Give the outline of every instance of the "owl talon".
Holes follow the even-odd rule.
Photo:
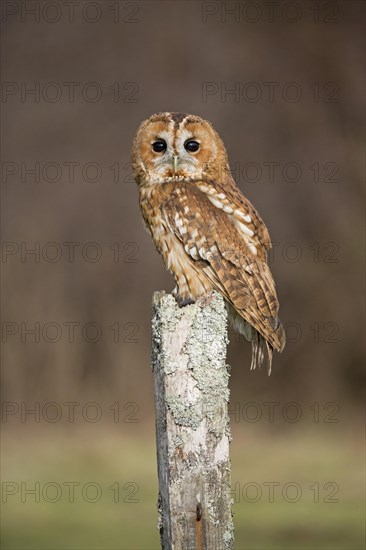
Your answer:
[[[175,296],[175,298],[179,307],[180,308],[185,307],[185,306],[194,304],[195,302],[196,301],[191,298],[180,298],[179,296]]]
[[[197,302],[199,305],[199,306],[203,308],[204,307],[210,305],[213,299],[213,293],[211,292],[209,293],[204,295],[199,298]]]

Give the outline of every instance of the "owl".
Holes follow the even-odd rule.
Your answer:
[[[224,297],[231,324],[235,330],[246,337],[252,344],[251,369],[263,366],[271,371],[273,349],[281,353],[285,344],[285,333],[278,317],[279,304],[272,275],[267,263],[267,252],[271,246],[268,230],[254,207],[243,195],[232,178],[225,147],[220,137],[209,122],[195,115],[169,112],[153,115],[141,124],[134,139],[132,151],[132,163],[134,175],[139,191],[139,202],[144,222],[169,271],[173,274],[176,284],[173,294],[180,308],[208,296],[214,289]]]

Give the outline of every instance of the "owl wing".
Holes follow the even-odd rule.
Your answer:
[[[232,216],[233,221],[243,223],[249,231],[253,231],[256,242],[262,245],[255,251],[253,248],[252,251],[266,260],[266,253],[272,246],[268,230],[261,217],[258,212],[247,198],[242,193],[231,176],[228,176],[224,182],[198,182],[197,185],[200,190],[206,194],[211,202],[218,208],[223,210]],[[242,231],[248,235],[244,228],[237,224]]]
[[[190,184],[177,184],[170,196],[161,206],[161,211],[171,230],[183,245],[186,253],[194,263],[198,263],[212,284],[213,288],[221,292],[237,313],[254,328],[274,348],[280,351],[284,345],[284,333],[278,317],[279,306],[273,279],[266,260],[266,250],[270,245],[267,229],[254,209],[245,199],[235,203],[227,191],[203,182],[195,182]]]

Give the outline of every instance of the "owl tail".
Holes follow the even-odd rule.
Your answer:
[[[270,376],[271,371],[273,351],[272,347],[263,336],[262,336],[254,329],[252,329],[252,356],[251,365],[250,369],[253,370],[257,368],[265,367]]]
[[[253,370],[257,368],[265,368],[270,376],[272,363],[273,349],[271,344],[253,327],[240,316],[228,302],[227,304],[227,308],[229,315],[229,320],[234,330],[243,335],[252,345],[252,357],[250,370]],[[278,347],[276,346],[277,351],[282,351],[285,343],[285,338],[282,325],[278,322],[277,328],[275,333],[278,340]]]

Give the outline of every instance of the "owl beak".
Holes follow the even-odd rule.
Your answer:
[[[174,155],[173,158],[173,170],[174,174],[176,174],[178,166],[179,157],[176,155]]]

